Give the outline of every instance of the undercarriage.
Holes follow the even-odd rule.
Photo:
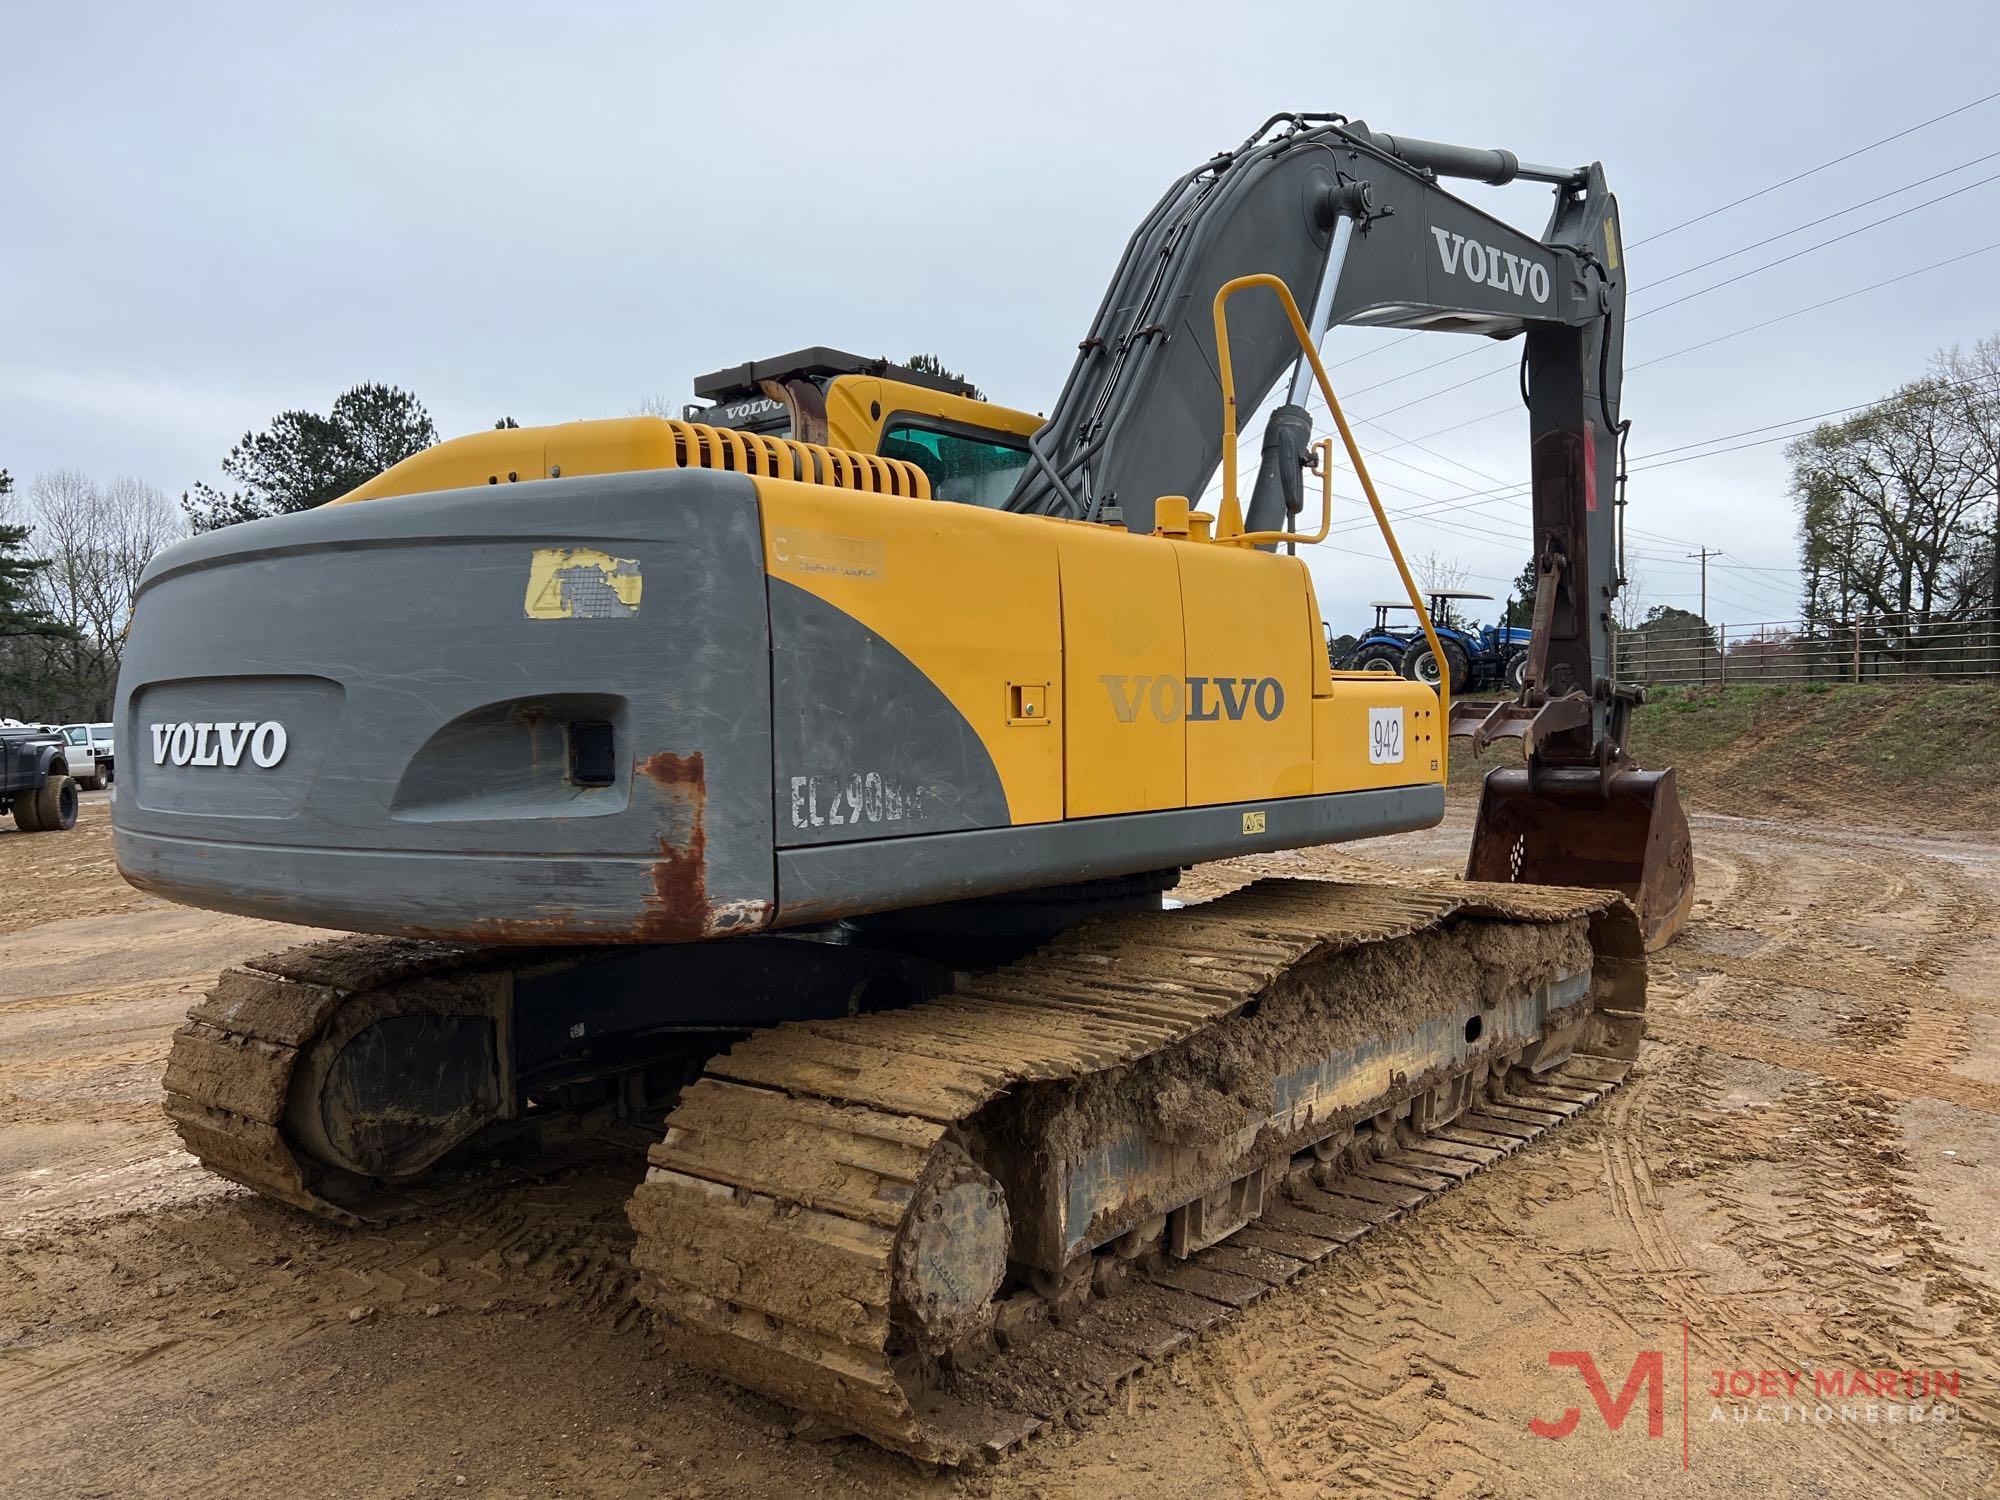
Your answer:
[[[275,953],[228,972],[177,1035],[167,1077],[169,1115],[206,1166],[274,1198],[349,1224],[422,1212],[441,1195],[492,1186],[494,1171],[553,1170],[579,1141],[652,1148],[630,1209],[643,1294],[684,1357],[819,1418],[930,1462],[1000,1454],[1357,1238],[1536,1137],[1615,1086],[1632,1064],[1643,1022],[1644,950],[1632,910],[1613,894],[1504,885],[1266,880],[1195,908],[1162,909],[1162,876],[887,924],[684,947],[513,950],[355,937]]]

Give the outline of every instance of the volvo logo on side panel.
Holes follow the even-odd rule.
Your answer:
[[[1137,676],[1102,674],[1099,680],[1108,692],[1115,717],[1122,723],[1133,723],[1144,709],[1162,723],[1241,722],[1249,712],[1265,722],[1276,721],[1285,709],[1284,686],[1275,677]]]
[[[288,749],[288,734],[281,721],[238,721],[154,722],[148,724],[153,762],[157,765],[236,768],[247,759],[254,766],[267,769],[281,763]]]

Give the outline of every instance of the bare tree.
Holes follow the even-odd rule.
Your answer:
[[[1847,619],[1860,612],[1923,621],[1960,618],[1978,602],[1974,586],[1982,530],[1974,523],[1993,488],[1993,468],[1969,437],[1962,391],[1944,379],[1912,381],[1887,399],[1842,422],[1822,425],[1787,446],[1800,520],[1802,563],[1807,582],[1806,612],[1814,618]]]
[[[681,405],[665,395],[654,394],[641,398],[631,410],[630,415],[637,416],[654,416],[677,420],[681,418]]]
[[[1644,580],[1637,567],[1628,566],[1625,581],[1611,605],[1614,622],[1619,630],[1633,631],[1646,621],[1648,611],[1644,601]]]
[[[1469,577],[1468,569],[1459,560],[1433,550],[1413,556],[1409,561],[1411,570],[1421,588],[1426,594],[1461,590]]]
[[[55,720],[107,717],[134,597],[142,572],[156,554],[186,531],[181,515],[157,488],[133,478],[118,478],[101,487],[80,471],[66,469],[38,475],[29,488],[27,511],[33,546],[50,564],[36,575],[33,587],[37,606],[72,632],[67,637],[31,643],[38,656],[30,676],[38,690],[40,717]]]
[[[1956,345],[1933,356],[1932,369],[1937,378],[1946,383],[1961,420],[1964,442],[1981,477],[1980,486],[1993,504],[1983,537],[1975,526],[1975,539],[1967,554],[1959,589],[1988,608],[2000,609],[2000,333],[1977,340],[1968,354]]]

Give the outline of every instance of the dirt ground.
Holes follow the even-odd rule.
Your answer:
[[[1594,1111],[1252,1307],[1234,1326],[1121,1390],[1104,1414],[978,1473],[932,1474],[856,1441],[793,1438],[781,1408],[687,1371],[660,1354],[630,1294],[623,1201],[640,1166],[582,1173],[459,1206],[432,1222],[358,1234],[332,1229],[210,1179],[180,1150],[158,1107],[167,1036],[217,967],[292,939],[297,930],[175,908],[124,888],[110,864],[106,796],[92,793],[73,836],[0,837],[0,1495],[36,1496],[865,1494],[1598,1496],[1608,1493],[1975,1495],[2000,1481],[2000,990],[2000,841],[1697,815],[1699,900],[1687,935],[1654,965],[1648,1038],[1634,1081]],[[1368,857],[1443,869],[1463,856],[1469,811],[1460,805],[1441,830],[1361,847]],[[1814,1383],[1860,1370],[1933,1371],[1928,1396],[1817,1395]],[[1613,1406],[1636,1368],[1631,1410],[1612,1432],[1569,1352],[1587,1352]],[[1566,1407],[1579,1418],[1567,1437],[1536,1436],[1530,1420],[1561,1423]],[[1210,867],[1208,890],[1248,873]]]

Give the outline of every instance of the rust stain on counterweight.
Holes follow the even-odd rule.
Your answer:
[[[700,940],[711,932],[711,906],[707,884],[705,819],[707,798],[703,757],[699,750],[684,756],[662,751],[637,763],[639,775],[659,786],[667,800],[668,820],[659,837],[660,858],[651,865],[652,890],[636,923],[636,937],[650,941],[681,942]]]

